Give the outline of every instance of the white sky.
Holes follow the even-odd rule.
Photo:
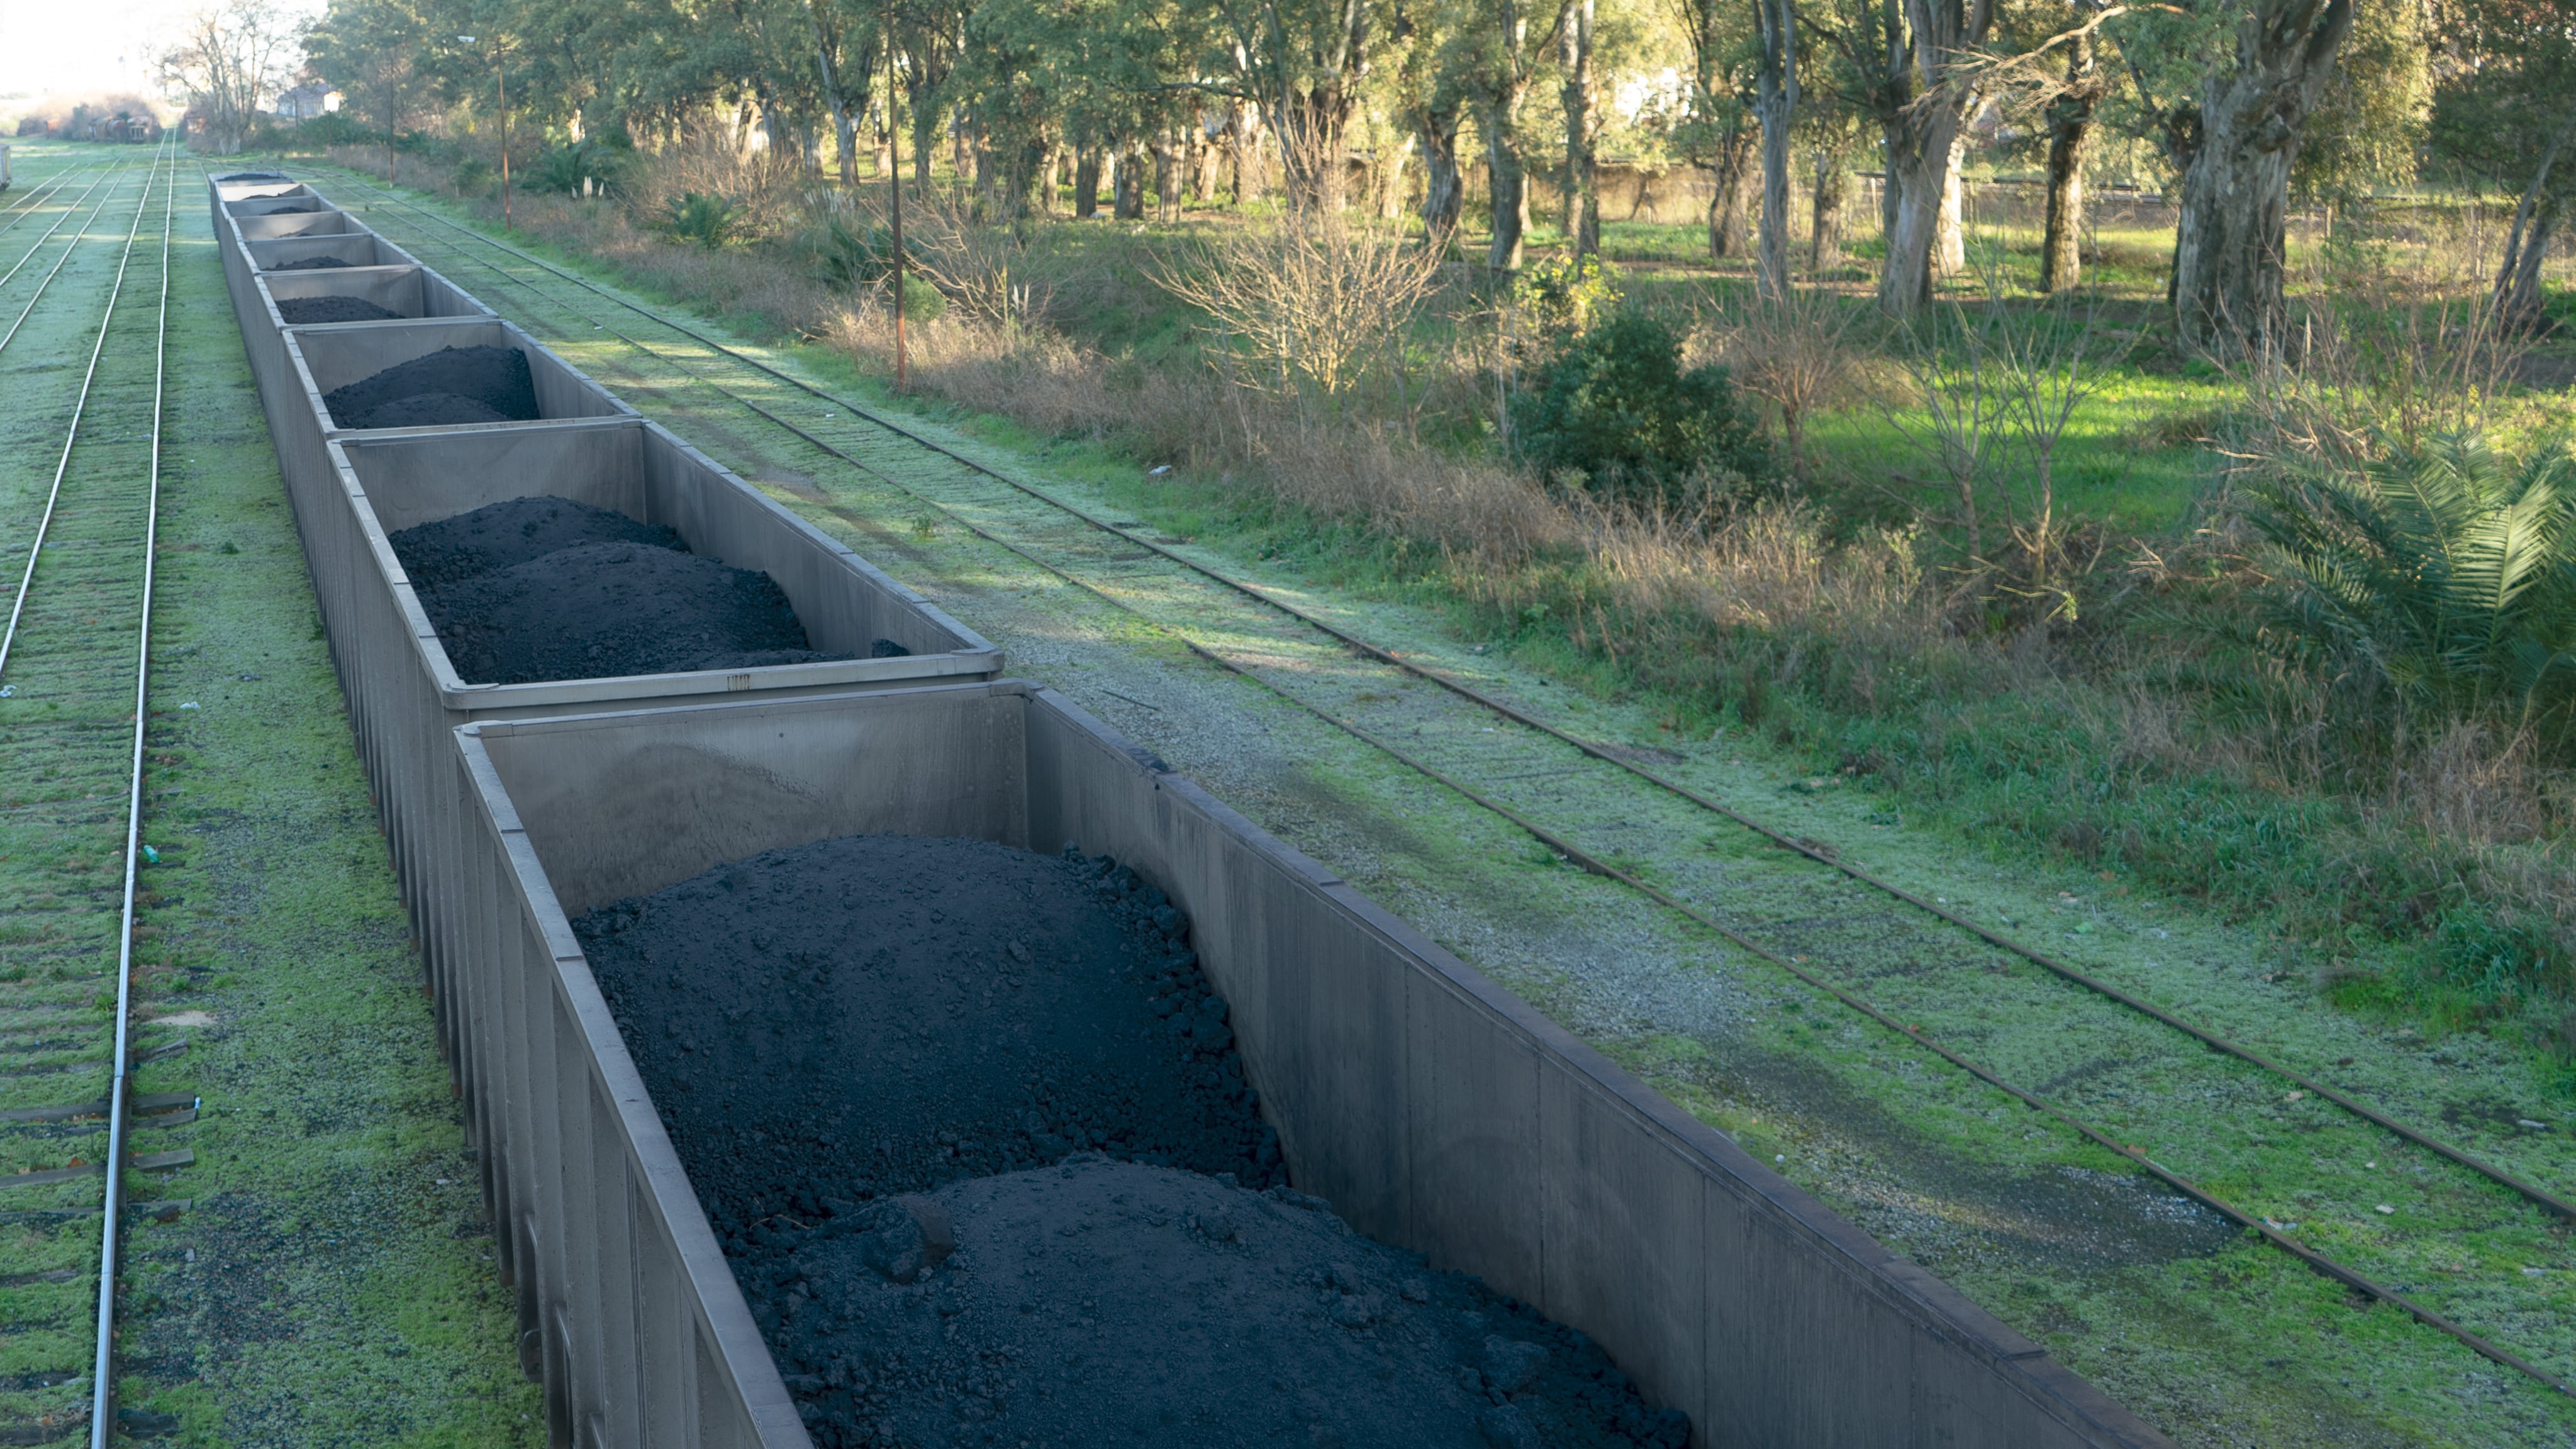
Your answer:
[[[186,17],[209,0],[0,0],[0,112],[13,112],[43,95],[122,90],[160,99],[152,61]],[[282,10],[320,12],[322,0],[284,0]]]

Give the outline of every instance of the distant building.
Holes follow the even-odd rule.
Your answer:
[[[318,83],[310,83],[287,90],[278,96],[273,111],[279,118],[299,121],[311,119],[340,110],[344,100],[343,94]]]
[[[84,104],[76,107],[59,134],[68,139],[99,142],[148,143],[158,140],[162,129],[158,121],[149,111],[124,108],[109,110]]]

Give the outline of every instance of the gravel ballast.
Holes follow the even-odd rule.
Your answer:
[[[344,323],[401,320],[402,314],[361,298],[324,296],[279,299],[276,304],[281,318],[289,325],[323,325]]]
[[[1038,855],[980,841],[861,835],[768,852],[587,914],[573,927],[818,1446],[1314,1444],[1395,1449],[1685,1444],[1687,1420],[1651,1410],[1587,1340],[1459,1276],[1352,1233],[1322,1202],[1285,1187],[1275,1136],[1258,1118],[1226,1017],[1187,946],[1188,922],[1160,892],[1106,858]]]
[[[324,396],[325,407],[337,425],[351,430],[404,426],[460,425],[477,422],[537,420],[540,415],[527,356],[517,348],[496,346],[447,347],[335,389]]]
[[[783,591],[768,575],[690,553],[675,532],[565,498],[514,499],[393,534],[389,539],[456,670],[467,682],[504,684],[807,663],[847,657],[814,650]]]

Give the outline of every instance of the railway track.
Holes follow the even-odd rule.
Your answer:
[[[151,897],[139,874],[153,857],[143,843],[152,595],[158,515],[176,156],[166,145],[143,162],[114,164],[94,185],[108,188],[45,279],[52,299],[23,335],[86,363],[48,393],[46,368],[15,368],[22,399],[0,485],[0,558],[17,565],[8,623],[0,638],[0,791],[0,858],[18,857],[0,950],[0,1219],[22,1229],[5,1275],[21,1302],[49,1300],[13,1352],[44,1367],[9,1385],[21,1392],[88,1380],[88,1440],[101,1449],[116,1436],[114,1357],[121,1234],[132,1213],[128,1173],[184,1166],[188,1150],[154,1152],[149,1133],[194,1118],[192,1095],[138,1097],[131,1089],[136,1061],[185,1045],[133,1021],[138,907]],[[75,1425],[3,1425],[12,1442],[45,1442]],[[93,237],[90,222],[127,209],[124,227]],[[25,433],[46,430],[57,446],[30,450]],[[182,1205],[154,1196],[147,1211],[164,1216]]]
[[[2497,1362],[2565,1394],[2576,1350],[2527,1264],[2563,1256],[2556,1233],[2570,1215],[2564,1132],[2506,1138],[2477,1150],[2412,1126],[2447,1104],[2338,1060],[2342,1084],[2200,1023],[2168,1005],[1857,866],[1682,779],[1681,767],[1587,735],[1564,718],[1380,645],[1272,588],[1230,575],[1131,525],[1101,516],[549,264],[351,178],[382,203],[442,229],[410,241],[506,282],[536,305],[526,322],[574,353],[625,352],[608,363],[664,390],[703,390],[943,513],[988,541],[1089,592],[1527,832],[1561,856],[1681,914],[2148,1173],[2188,1198],[2359,1293],[2388,1302]],[[2374,1234],[2313,1231],[2315,1188],[2263,1191],[2230,1144],[2179,1138],[2155,1108],[2158,1096],[2218,1100],[2262,1156],[2262,1132],[2298,1133],[2311,1184],[2340,1189]],[[2050,1053],[1979,1029],[1975,1002],[2005,991],[2053,1016],[2086,1057],[2075,1090],[2019,1086],[2049,1079]],[[1665,808],[1646,821],[1588,820],[1578,791],[1531,787],[1579,772],[1622,777],[1655,791]],[[1714,817],[1747,831],[1773,859],[1758,867],[1739,855],[1717,871],[1675,861],[1670,845]],[[1194,628],[1136,603],[1140,573],[1150,573],[1164,603],[1196,586],[1188,613],[1225,626]],[[996,488],[1049,509],[1058,525],[993,527]],[[1817,880],[1872,892],[1888,911],[1836,913]],[[562,295],[566,283],[647,321],[632,333]],[[1435,703],[1382,688],[1389,677],[1436,686]],[[2436,1268],[2466,1241],[2481,1271]],[[1925,986],[1947,976],[1972,984],[1967,1001]],[[1983,952],[1997,952],[2028,969],[1999,974]],[[2516,1325],[2518,1334],[2480,1332],[2481,1320]]]

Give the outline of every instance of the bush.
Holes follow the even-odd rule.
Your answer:
[[[392,143],[394,151],[402,155],[416,157],[431,164],[453,165],[465,158],[462,148],[452,141],[417,129],[396,134]]]
[[[829,212],[796,236],[793,248],[810,259],[814,278],[842,292],[856,292],[884,277],[891,269],[892,248],[889,230],[881,225],[859,223],[838,210]]]
[[[2259,471],[2246,485],[2245,518],[2266,543],[2265,562],[2277,588],[2266,638],[2287,653],[2387,690],[2406,708],[2439,717],[2499,717],[2563,743],[2576,705],[2576,454],[2563,439],[2543,443],[2519,461],[2496,452],[2481,433],[2443,434],[2417,446],[2382,444],[2382,456],[2343,469],[2310,466]]]
[[[720,248],[733,239],[742,228],[744,219],[739,207],[727,197],[690,191],[668,201],[663,226],[674,238],[712,250]]]
[[[1682,368],[1679,336],[1663,321],[1632,311],[1613,315],[1534,370],[1514,434],[1519,450],[1552,477],[1572,469],[1592,492],[1636,502],[1689,503],[1746,491],[1748,484],[1769,474],[1773,464],[1765,441],[1723,367]]]
[[[902,277],[902,293],[907,323],[927,323],[939,320],[947,312],[948,300],[942,292],[916,272],[907,270]]]
[[[526,184],[531,191],[571,194],[583,192],[586,181],[602,194],[613,189],[620,183],[627,153],[592,139],[574,143],[546,146],[528,170]]]
[[[302,121],[293,132],[296,145],[326,147],[383,144],[384,133],[362,123],[344,111],[334,111]]]
[[[496,186],[498,173],[492,165],[477,157],[468,157],[455,164],[450,173],[450,184],[460,197],[474,198],[491,195]]]

